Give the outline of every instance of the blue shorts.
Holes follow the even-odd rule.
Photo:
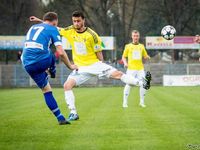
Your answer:
[[[47,69],[53,66],[55,67],[55,58],[52,54],[51,57],[45,59],[38,62],[24,67],[27,72],[35,82],[36,83],[38,87],[42,89],[43,88],[47,85],[48,81],[48,74],[46,72]]]

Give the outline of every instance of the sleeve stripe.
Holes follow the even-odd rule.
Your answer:
[[[97,44],[98,43],[98,39],[96,34],[90,29],[88,27],[88,30],[87,30],[92,36],[94,40],[94,43]]]
[[[53,44],[56,46],[61,45],[63,44],[59,41],[58,41]]]

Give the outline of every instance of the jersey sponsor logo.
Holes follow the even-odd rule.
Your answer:
[[[86,55],[87,53],[87,51],[85,43],[79,42],[74,42],[75,50],[77,54],[82,55]]]
[[[134,50],[132,54],[132,59],[136,60],[140,60],[141,58],[141,54],[139,50]]]
[[[25,48],[37,48],[43,50],[43,45],[39,43],[33,42],[25,42]]]

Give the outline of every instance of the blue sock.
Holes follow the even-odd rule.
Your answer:
[[[47,105],[49,108],[57,118],[59,120],[57,121],[65,120],[64,116],[61,114],[60,109],[59,109],[56,101],[54,97],[53,96],[52,92],[46,92],[48,93],[44,93],[45,100]]]

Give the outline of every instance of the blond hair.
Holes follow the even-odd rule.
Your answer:
[[[132,30],[131,34],[132,33],[139,33],[140,34],[138,30]]]

